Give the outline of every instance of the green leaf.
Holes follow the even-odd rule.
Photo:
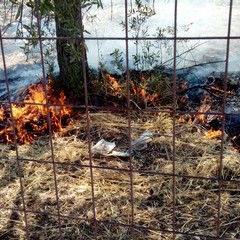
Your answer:
[[[82,31],[90,35],[92,34],[88,31],[86,30]]]
[[[22,11],[23,7],[23,6],[24,5],[20,4],[17,11],[15,19],[16,21],[18,19]]]
[[[32,28],[28,26],[29,25],[23,24],[23,28],[27,29],[25,30],[30,30]]]
[[[18,4],[18,1],[16,0],[8,0],[13,4]]]
[[[98,5],[98,8],[103,8],[103,5],[101,0],[99,0],[98,3],[97,7]]]

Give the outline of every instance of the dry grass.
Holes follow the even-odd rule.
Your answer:
[[[18,147],[18,155],[21,160],[21,171],[18,172],[15,149],[10,145],[0,145],[0,196],[1,200],[0,225],[0,239],[26,239],[24,212],[12,210],[13,208],[23,210],[19,175],[21,175],[24,189],[24,201],[26,205],[30,239],[59,239],[58,210],[61,214],[61,228],[64,239],[94,239],[94,224],[92,220],[95,214],[97,221],[96,226],[97,239],[172,239],[172,234],[165,232],[172,230],[173,218],[173,179],[171,175],[173,171],[173,152],[172,119],[167,114],[149,115],[144,114],[140,117],[133,116],[131,125],[132,139],[136,139],[146,128],[154,133],[153,141],[149,144],[147,149],[133,154],[132,163],[133,173],[123,170],[129,170],[129,159],[114,157],[105,157],[97,154],[92,156],[92,164],[89,158],[86,125],[86,120],[84,115],[60,134],[56,134],[53,140],[53,150],[55,165],[51,163],[53,159],[51,147],[47,138],[39,139],[30,145],[23,145]],[[185,125],[177,123],[175,138],[175,162],[176,174],[180,175],[175,178],[175,214],[176,228],[178,232],[212,236],[216,236],[218,209],[218,181],[198,178],[191,178],[187,176],[217,178],[219,173],[220,153],[220,140],[208,140],[204,135],[205,129],[196,125]],[[225,180],[222,184],[220,213],[221,217],[221,236],[230,239],[240,238],[240,194],[239,183],[235,180],[240,180],[240,168],[239,153],[231,149],[231,145],[227,141],[224,145],[223,170],[222,174]],[[128,149],[128,125],[126,117],[114,113],[91,113],[91,125],[90,132],[92,145],[102,138],[109,141],[115,141],[120,150]],[[134,224],[139,227],[130,228],[132,219],[131,188],[131,179],[133,186],[133,214]],[[185,236],[179,234],[176,239],[209,239],[211,238]],[[57,182],[59,207],[58,209],[55,188],[55,181]],[[92,180],[94,185],[94,205],[92,199]],[[93,165],[92,171],[88,166]]]

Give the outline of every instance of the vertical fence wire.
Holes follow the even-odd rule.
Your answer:
[[[95,190],[94,183],[94,174],[93,163],[91,145],[91,135],[90,131],[91,125],[90,111],[89,104],[88,83],[87,75],[87,71],[86,67],[87,63],[87,59],[85,49],[86,51],[85,46],[84,33],[82,27],[81,30],[81,45],[83,62],[82,67],[83,72],[84,88],[85,105],[87,129],[88,153],[89,151],[89,162],[90,174],[91,190],[92,206],[93,216],[94,236],[95,239],[97,239],[97,230],[98,228],[97,223],[96,206],[95,201],[95,197],[94,188]],[[80,25],[83,26],[82,19],[83,15],[81,7],[82,2],[82,0],[79,2],[81,2],[81,3],[79,7],[80,9]]]
[[[224,83],[224,87],[223,102],[222,119],[221,132],[222,130],[221,141],[221,148],[219,161],[218,178],[218,199],[217,206],[218,204],[217,210],[218,208],[217,217],[217,238],[221,238],[221,218],[222,204],[223,204],[221,200],[222,184],[223,174],[223,169],[224,165],[223,165],[225,137],[226,113],[227,94],[226,96],[227,90],[228,77],[229,69],[228,71],[229,64],[230,44],[231,31],[232,15],[233,4],[233,0],[230,0],[229,5],[228,25],[227,29],[227,33],[226,54],[225,64]]]
[[[129,31],[128,20],[128,0],[125,0],[125,45],[126,51],[126,76],[127,88],[126,92],[127,96],[127,115],[128,135],[128,145],[130,154],[129,159],[129,168],[130,188],[130,192],[131,212],[131,217],[130,221],[131,227],[130,232],[130,236],[134,234],[133,228],[134,222],[134,180],[133,171],[132,152],[132,147],[131,140],[132,136],[131,123],[131,119],[132,115],[130,103],[131,98],[130,93],[130,85],[129,64],[129,36],[128,29]]]
[[[172,114],[173,122],[173,129],[172,150],[172,160],[173,164],[172,169],[172,182],[173,180],[172,187],[172,193],[173,213],[172,211],[173,219],[173,225],[172,229],[173,233],[173,239],[175,240],[176,238],[176,92],[177,94],[176,81],[177,77],[176,73],[177,61],[176,63],[177,51],[177,20],[178,2],[179,1],[175,0],[174,9],[174,31],[173,50],[173,90],[172,88],[173,94],[173,110]]]
[[[42,24],[40,14],[38,10],[37,13],[37,26],[39,46],[40,51],[41,65],[43,80],[43,88],[45,96],[46,101],[45,106],[47,110],[47,121],[49,132],[49,140],[51,155],[51,159],[53,171],[54,188],[56,201],[57,216],[58,222],[59,238],[62,239],[61,215],[60,212],[60,204],[58,188],[57,173],[57,167],[55,161],[54,147],[53,142],[53,138],[51,122],[51,117],[50,108],[51,104],[49,103],[47,86],[48,82],[46,74],[44,61],[43,44],[42,33],[41,35],[42,29]],[[37,0],[37,9],[40,9],[40,0]]]
[[[14,209],[13,211],[23,211],[25,228],[26,232],[26,239],[29,239],[29,235],[27,214],[25,201],[24,192],[24,181],[22,175],[22,163],[19,157],[18,147],[16,135],[15,121],[14,119],[12,106],[10,89],[9,88],[9,83],[7,73],[7,69],[4,51],[3,39],[2,35],[2,31],[0,28],[0,41],[2,56],[3,67],[4,75],[4,79],[6,84],[7,92],[7,102],[9,106],[10,112],[11,125],[13,134],[13,144],[15,149],[16,159],[13,161],[16,161],[17,167],[18,176],[19,180],[20,188],[20,193],[22,204],[22,208],[21,210],[19,206],[18,209]]]

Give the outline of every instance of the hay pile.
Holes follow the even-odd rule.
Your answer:
[[[220,140],[210,140],[204,137],[205,129],[197,125],[183,124],[176,122],[175,149],[173,149],[173,139],[172,118],[165,113],[148,115],[132,116],[131,129],[132,139],[136,139],[145,129],[154,133],[153,141],[148,144],[148,148],[134,153],[132,159],[132,174],[129,170],[129,159],[117,157],[105,157],[98,154],[92,155],[92,172],[88,165],[91,165],[88,152],[88,146],[85,116],[53,138],[53,152],[56,163],[53,167],[51,147],[47,138],[38,139],[33,144],[19,146],[18,153],[21,163],[21,173],[18,172],[15,149],[10,145],[0,145],[0,196],[1,200],[0,223],[0,239],[26,239],[24,211],[13,211],[12,208],[23,210],[23,204],[21,196],[19,173],[21,176],[24,189],[24,200],[27,212],[28,231],[30,239],[59,239],[58,210],[61,215],[61,230],[63,239],[95,239],[95,233],[98,239],[172,239],[172,234],[167,231],[172,231],[173,219],[173,163],[172,159],[175,150],[175,166],[176,174],[181,176],[175,177],[175,223],[177,232],[201,235],[216,236],[217,232],[218,200],[219,189],[218,181],[212,179],[218,177],[220,158],[221,144]],[[239,187],[240,173],[239,153],[233,150],[231,144],[227,142],[224,144],[223,165],[223,176],[220,213],[221,219],[220,229],[221,237],[231,239],[240,238],[240,191]],[[108,141],[115,141],[120,151],[128,148],[128,124],[126,116],[106,113],[91,113],[91,125],[90,129],[91,143],[94,144],[102,138]],[[207,239],[201,236],[196,237],[177,234],[177,239]],[[55,179],[58,187],[59,210],[57,204],[55,186]],[[135,228],[130,228],[132,221],[132,212]],[[94,197],[92,193],[91,180],[94,185]],[[97,221],[95,225],[92,219],[95,215]],[[134,185],[131,193],[130,184]],[[204,179],[200,177],[208,177],[211,179]],[[54,170],[56,174],[54,180]]]

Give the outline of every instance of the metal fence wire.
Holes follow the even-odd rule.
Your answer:
[[[240,33],[234,30],[239,28],[238,14],[240,6],[239,1],[214,1],[219,18],[207,6],[210,1],[191,3],[187,0],[157,1],[103,1],[103,8],[97,9],[95,5],[86,13],[86,9],[92,1],[82,1],[77,21],[84,25],[79,34],[70,36],[51,35],[54,24],[46,32],[43,26],[46,20],[42,16],[43,6],[53,6],[51,1],[29,1],[30,8],[22,1],[4,1],[0,3],[2,8],[1,13],[0,43],[1,47],[0,114],[0,239],[195,239],[240,239],[240,164],[239,151],[240,147],[239,112],[239,47]],[[52,84],[62,69],[51,71],[49,59],[56,62],[57,57],[56,42],[59,38],[63,41],[74,40],[81,46],[78,54],[82,67],[79,81],[82,85],[82,97],[74,101],[70,92],[66,97],[61,89]],[[188,18],[196,16],[201,5],[206,6],[206,15],[201,16],[203,27],[197,29],[197,33],[190,32],[196,23],[190,23]],[[216,34],[219,19],[224,19],[225,33]],[[161,27],[168,15],[171,26]],[[25,58],[20,47],[28,54],[28,61],[24,62]],[[152,25],[159,27],[156,33],[151,30]],[[104,35],[98,31],[102,26],[106,29]],[[182,21],[186,7],[189,15]],[[212,58],[215,46],[218,56]],[[70,68],[74,63],[70,62],[63,69]],[[109,21],[105,23],[103,19],[107,15]],[[206,57],[199,57],[204,50]],[[220,11],[224,5],[224,14]]]

